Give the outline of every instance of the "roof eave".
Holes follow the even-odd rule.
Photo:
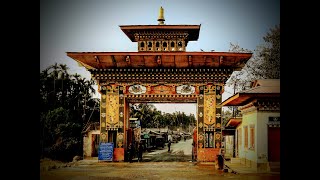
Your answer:
[[[238,93],[230,97],[221,103],[221,106],[234,106],[232,105],[228,105],[228,104],[238,98],[239,98],[240,94]]]

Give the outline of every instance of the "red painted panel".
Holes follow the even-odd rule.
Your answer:
[[[124,148],[114,148],[113,161],[124,161]]]
[[[268,161],[271,162],[280,162],[280,128],[278,127],[268,127]]]
[[[200,162],[215,162],[217,160],[217,156],[219,153],[219,149],[221,148],[199,148],[198,151],[198,157],[197,161]]]

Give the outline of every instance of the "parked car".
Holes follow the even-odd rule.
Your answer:
[[[160,147],[164,148],[165,142],[165,141],[164,137],[161,136],[157,136],[155,140],[156,147]]]

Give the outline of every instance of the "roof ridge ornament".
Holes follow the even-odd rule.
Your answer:
[[[159,21],[158,25],[165,25],[164,22],[165,21],[164,16],[164,10],[161,5],[159,12],[159,15],[157,21]]]

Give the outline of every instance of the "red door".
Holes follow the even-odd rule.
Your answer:
[[[271,162],[280,162],[280,127],[268,127],[268,161]]]

